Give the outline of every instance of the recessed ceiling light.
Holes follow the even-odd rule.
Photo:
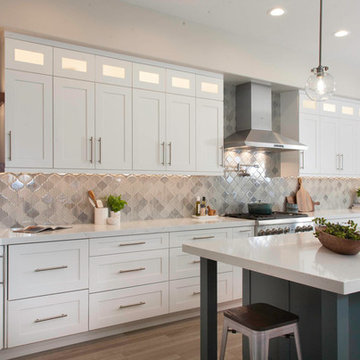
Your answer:
[[[344,37],[348,35],[349,35],[350,32],[346,30],[340,30],[334,33],[335,38],[336,37]]]
[[[279,7],[275,7],[277,8],[270,9],[268,12],[269,15],[274,16],[280,16],[284,15],[286,11],[285,10],[285,9]]]

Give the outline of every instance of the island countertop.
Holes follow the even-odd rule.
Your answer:
[[[275,277],[343,295],[360,292],[360,254],[353,256],[338,255],[323,247],[311,232],[293,234],[245,238],[241,240],[193,241],[183,244],[183,251],[197,256],[229,264]]]

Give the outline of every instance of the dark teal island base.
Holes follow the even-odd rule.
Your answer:
[[[243,303],[248,304],[260,302],[265,302],[296,314],[300,317],[299,328],[303,359],[308,360],[360,360],[360,292],[348,295],[342,295],[326,291],[244,269],[243,274]],[[270,354],[269,359],[276,360],[297,360],[293,338],[280,338],[270,340]],[[243,360],[249,360],[248,341],[244,336]]]

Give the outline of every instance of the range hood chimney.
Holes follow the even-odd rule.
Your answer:
[[[309,148],[295,140],[284,136],[276,132],[272,131],[272,111],[271,86],[250,82],[237,86],[236,91],[236,133],[226,138],[224,144],[226,150],[237,149],[249,149],[267,151],[283,151],[296,150],[301,151]]]

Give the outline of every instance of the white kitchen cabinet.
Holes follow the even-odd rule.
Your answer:
[[[94,168],[95,161],[94,156],[95,138],[94,127],[94,84],[86,81],[58,78],[54,78],[54,168],[77,169],[90,169]]]
[[[223,102],[213,100],[201,99],[196,99],[196,167],[197,171],[220,173],[223,173],[224,159],[223,134],[223,126],[224,122],[223,115]]]
[[[96,112],[95,131],[96,137],[95,156],[97,169],[120,170],[132,170],[132,92],[130,88],[116,86],[103,84],[96,84]]]
[[[90,54],[81,52],[58,48],[54,47],[54,76],[64,77],[82,80],[93,81],[95,80],[95,55]]]
[[[315,174],[320,172],[319,144],[319,116],[309,113],[301,113],[299,116],[300,129],[299,140],[302,143],[307,145],[308,149],[304,151],[299,151],[300,161],[300,174]]]
[[[195,74],[179,71],[170,69],[166,69],[166,92],[174,94],[185,95],[195,97]]]
[[[196,139],[195,132],[196,128],[195,119],[195,98],[186,96],[167,94],[166,99],[166,136],[167,158],[167,169],[174,171],[195,171],[196,166],[195,149],[195,143]]]
[[[303,92],[299,92],[299,112],[303,114],[308,114],[317,115],[319,114],[321,102],[317,102],[312,100]]]
[[[96,56],[95,82],[99,83],[103,83],[115,85],[131,87],[132,83],[132,63],[130,62],[108,57]]]
[[[6,38],[5,43],[5,67],[8,69],[18,70],[43,74],[48,75],[52,75],[53,69],[53,50],[51,46],[43,45],[10,38]]]
[[[12,347],[73,334],[88,331],[88,291],[77,291],[68,293],[11,301],[8,302],[8,346]]]
[[[157,171],[166,169],[166,128],[165,130],[166,117],[165,94],[159,92],[144,90],[133,89],[133,166],[134,170]]]
[[[4,346],[4,330],[5,326],[4,321],[4,291],[3,284],[0,284],[0,348],[1,350]],[[3,271],[3,267],[2,266],[1,271]]]
[[[5,76],[6,80],[5,133],[5,163],[7,168],[15,167],[22,168],[50,168],[53,166],[52,137],[52,77],[46,75],[34,74],[20,71],[6,70]]]
[[[324,174],[331,175],[336,174],[340,166],[340,160],[338,152],[337,139],[338,136],[337,131],[337,119],[329,117],[321,117],[319,129],[320,130],[320,134],[319,138],[320,142],[321,155],[320,159],[321,169],[321,173]]]
[[[134,88],[150,90],[158,91],[163,92],[165,91],[165,70],[164,68],[148,65],[137,63],[133,63],[133,86]]]
[[[339,101],[338,101],[333,98],[320,103],[320,110],[319,112],[321,116],[330,117],[334,117],[338,118],[340,114],[341,105]]]
[[[196,75],[196,95],[197,97],[202,98],[222,101],[223,99],[224,92],[223,87],[223,79],[210,77],[201,75]]]

